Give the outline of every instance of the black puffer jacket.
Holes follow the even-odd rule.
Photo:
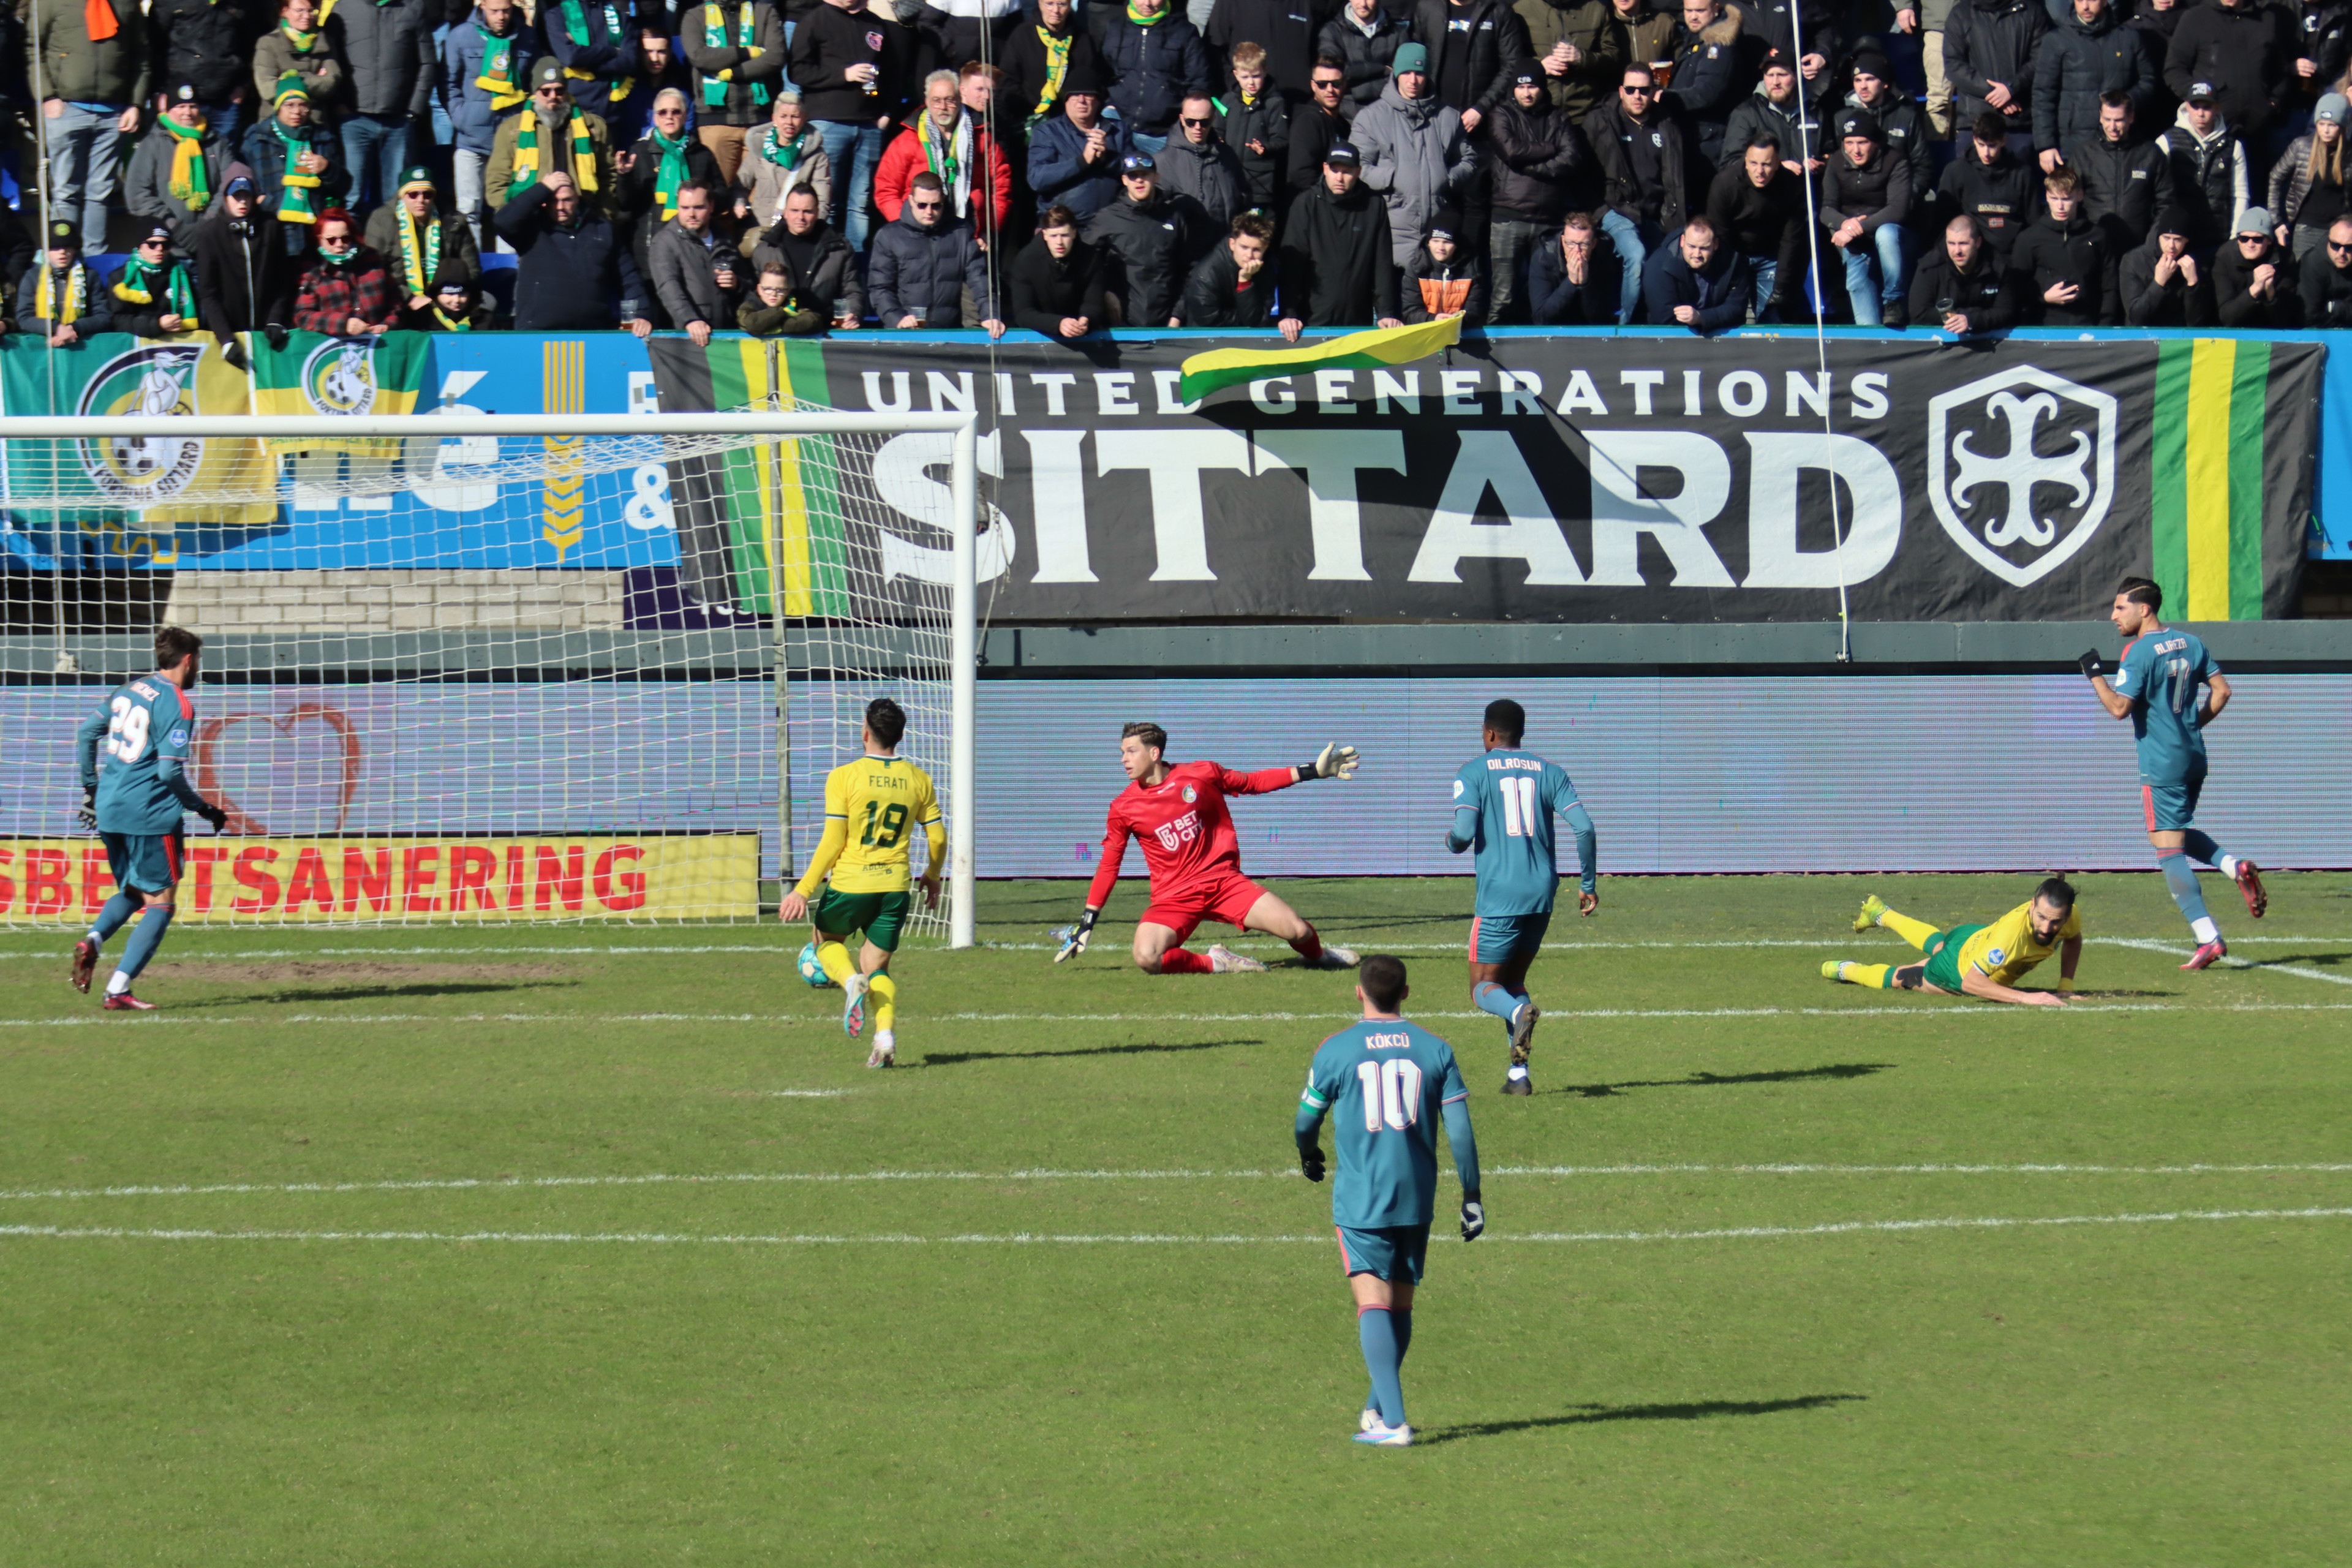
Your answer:
[[[1954,5],[1944,34],[1945,66],[1955,93],[1956,123],[1964,128],[1989,109],[1987,95],[1995,81],[2008,87],[2011,106],[2000,112],[2019,132],[2029,129],[2038,49],[2051,22],[2040,0],[1967,0]]]
[[[2037,167],[2016,158],[2004,148],[1990,164],[1979,162],[1972,141],[1960,156],[1946,167],[1938,186],[1937,216],[1944,221],[1961,215],[1974,216],[1998,258],[2006,264],[2024,227],[2045,212],[2040,197],[2041,174]]]
[[[188,247],[195,263],[199,320],[225,342],[236,332],[255,331],[268,325],[285,325],[290,320],[293,267],[278,235],[271,231],[281,226],[257,210],[242,221],[228,216],[226,201],[215,202],[213,213],[194,226]]]
[[[1866,164],[1855,166],[1842,149],[1830,158],[1821,174],[1818,222],[1825,234],[1833,232],[1856,216],[1864,220],[1864,241],[1881,226],[1905,224],[1913,206],[1909,165],[1878,146]]]
[[[2185,268],[2178,268],[2169,279],[2159,283],[2154,274],[2161,254],[2161,236],[2153,234],[2146,242],[2123,257],[2117,267],[2117,282],[2124,324],[2136,327],[2202,327],[2215,324],[2217,318],[2210,281],[2201,269],[2195,284],[2188,282]]]
[[[1181,5],[1175,5],[1150,26],[1138,26],[1119,7],[1104,26],[1097,41],[1111,74],[1110,101],[1131,129],[1154,136],[1170,133],[1186,91],[1211,91],[1213,73],[1208,47],[1184,14]]]
[[[1454,5],[1449,0],[1417,0],[1411,12],[1411,37],[1426,46],[1430,53],[1432,90],[1447,107],[1488,112],[1510,97],[1509,72],[1528,58],[1526,25],[1504,0],[1471,0],[1465,5]],[[1467,62],[1458,75],[1467,85],[1462,102],[1447,101],[1439,86],[1456,76],[1450,62],[1454,51],[1468,49]]]
[[[2171,158],[2154,142],[2113,145],[2096,134],[2065,151],[2065,163],[2080,178],[2085,215],[2110,230],[2110,244],[2128,247],[2146,238],[2156,216],[2172,205],[2175,198]]]
[[[1447,262],[1437,262],[1432,256],[1426,240],[1408,261],[1401,289],[1401,320],[1409,323],[1425,322],[1456,311],[1463,313],[1465,324],[1475,325],[1486,321],[1489,298],[1489,274],[1485,258],[1460,247]]]
[[[1250,207],[1244,171],[1233,150],[1213,135],[1202,144],[1191,143],[1180,130],[1154,157],[1164,194],[1189,196],[1200,205],[1221,232],[1237,214]]]
[[[1707,170],[1720,163],[1727,142],[1727,122],[1754,85],[1759,62],[1753,44],[1744,34],[1745,14],[1739,5],[1732,4],[1713,23],[1695,33],[1679,27],[1672,55],[1671,86],[1658,95],[1659,107],[1683,119],[1696,132],[1696,153]]]
[[[2325,250],[2308,255],[2300,271],[2299,289],[2303,324],[2310,329],[2341,329],[2352,327],[2352,270],[2334,266]]]
[[[2268,242],[2262,252],[2250,258],[2235,244],[2221,245],[2212,260],[2211,283],[2220,326],[2242,330],[2291,329],[2303,324],[2297,270],[2291,256],[2273,241]],[[2273,268],[2272,291],[2267,298],[2259,298],[2250,292],[2255,273],[2266,264]]]
[[[1810,163],[1825,156],[1829,134],[1820,112],[1798,91],[1786,104],[1772,101],[1760,83],[1751,95],[1731,110],[1716,164],[1718,170],[1738,163],[1757,134],[1767,132],[1778,140],[1782,160]]]
[[[1907,301],[1912,323],[1940,331],[1944,302],[1967,319],[1969,333],[2002,331],[2017,324],[2022,306],[2016,280],[1987,249],[1980,250],[1971,268],[1964,274],[1955,267],[1940,239],[1916,270]]]
[[[1060,321],[1073,318],[1087,319],[1091,330],[1107,326],[1099,250],[1081,240],[1074,244],[1068,256],[1056,260],[1041,237],[1034,237],[1015,258],[1007,272],[1010,304],[1007,324],[1034,331],[1060,341]]]
[[[246,78],[255,31],[240,5],[211,0],[154,0],[148,20],[156,38],[153,58],[161,62],[163,74],[158,83],[167,89],[184,80],[194,85],[199,102],[214,105],[226,103]]]
[[[1285,178],[1289,152],[1290,115],[1287,100],[1271,89],[1245,106],[1237,91],[1228,91],[1218,98],[1213,114],[1217,134],[1234,153],[1242,168],[1250,205],[1273,215],[1285,195]],[[1255,141],[1264,152],[1254,152],[1249,144]]]
[[[1342,113],[1351,120],[1357,110],[1377,100],[1391,74],[1394,54],[1409,37],[1407,21],[1384,8],[1375,10],[1370,35],[1358,26],[1345,6],[1323,26],[1318,42],[1318,53],[1341,60],[1346,83],[1340,103]]]
[[[1241,286],[1238,265],[1229,244],[1220,243],[1193,268],[1185,286],[1181,313],[1186,327],[1261,330],[1270,323],[1277,289],[1277,268],[1274,256],[1269,254],[1246,289]]]
[[[1395,311],[1396,275],[1386,202],[1360,184],[1343,196],[1335,195],[1326,184],[1319,184],[1295,200],[1285,225],[1280,251],[1280,314],[1312,326],[1364,326]]]
[[[2130,92],[2137,114],[2143,121],[2157,108],[2160,70],[2143,33],[2120,23],[2110,9],[2087,26],[2074,16],[2044,36],[2037,56],[2032,95],[2032,132],[2036,151],[2064,150],[2099,133],[2100,96],[2110,91]]]
[[[2211,83],[2226,120],[2255,142],[2275,118],[2293,73],[2297,46],[2295,20],[2284,9],[2255,0],[2200,0],[2175,28],[2163,68],[2165,82],[2174,98],[2185,100],[2194,81]]]
[[[2012,268],[2019,276],[2032,319],[2051,327],[2092,327],[2119,324],[2115,259],[2096,227],[2078,212],[2074,219],[2063,226],[2046,214],[2027,227],[2012,255]],[[2050,302],[2045,290],[2059,283],[2071,283],[2080,290],[2069,304]]]
[[[1332,0],[1216,0],[1203,31],[1223,86],[1231,86],[1230,55],[1243,42],[1255,42],[1265,51],[1268,82],[1296,103],[1308,100],[1308,78],[1322,25],[1337,11]]]
[[[1492,158],[1491,192],[1494,216],[1498,219],[1558,225],[1568,209],[1570,190],[1587,185],[1592,159],[1582,134],[1545,96],[1531,110],[1507,99],[1486,124]]]
[[[1221,230],[1195,201],[1186,195],[1156,194],[1149,203],[1135,203],[1123,193],[1089,219],[1082,237],[1103,252],[1106,293],[1121,307],[1124,324],[1138,328],[1162,328],[1178,313],[1181,293],[1192,266],[1215,242]]]

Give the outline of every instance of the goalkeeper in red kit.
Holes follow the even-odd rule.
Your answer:
[[[1313,763],[1243,773],[1206,761],[1171,764],[1162,758],[1169,738],[1158,724],[1140,721],[1124,726],[1120,759],[1131,784],[1112,802],[1100,861],[1079,923],[1063,931],[1056,963],[1086,950],[1097,918],[1116,883],[1130,834],[1143,843],[1151,888],[1150,903],[1138,925],[1131,952],[1139,967],[1151,973],[1263,972],[1266,965],[1216,943],[1202,955],[1181,946],[1202,921],[1213,918],[1237,928],[1266,932],[1288,942],[1308,966],[1328,969],[1355,968],[1360,959],[1353,951],[1324,945],[1311,924],[1243,873],[1226,795],[1266,794],[1316,778],[1350,778],[1359,758],[1353,746],[1328,744]]]

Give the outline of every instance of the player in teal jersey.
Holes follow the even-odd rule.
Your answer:
[[[1320,1183],[1327,1168],[1318,1135],[1326,1113],[1332,1116],[1339,1173],[1333,1185],[1333,1220],[1358,1314],[1360,1342],[1372,1389],[1360,1417],[1356,1441],[1380,1446],[1411,1446],[1399,1372],[1411,1341],[1412,1297],[1422,1275],[1437,1190],[1436,1127],[1443,1121],[1464,1194],[1460,1218],[1462,1239],[1474,1241],[1485,1228],[1475,1144],[1458,1066],[1446,1041],[1402,1018],[1400,1009],[1409,994],[1404,963],[1391,954],[1365,958],[1355,988],[1363,1020],[1327,1038],[1313,1058],[1294,1125],[1303,1174]]]
[[[1589,918],[1597,910],[1597,834],[1566,772],[1519,746],[1525,731],[1525,711],[1517,702],[1502,698],[1486,708],[1482,735],[1485,755],[1463,766],[1454,784],[1454,822],[1444,842],[1455,855],[1474,847],[1476,894],[1468,959],[1474,1005],[1502,1019],[1510,1046],[1505,1094],[1532,1094],[1528,1058],[1539,1010],[1526,992],[1526,975],[1549,928],[1559,882],[1552,823],[1555,815],[1566,818],[1576,837],[1580,868],[1579,911]]]
[[[182,860],[182,814],[193,811],[220,833],[226,814],[196,793],[183,769],[194,741],[194,713],[189,693],[197,682],[203,639],[184,629],[167,626],[155,635],[156,673],[121,685],[77,730],[77,752],[83,798],[76,821],[100,835],[117,889],[74,952],[70,979],[79,990],[88,992],[103,942],[143,908],[145,912],[106,988],[105,1010],[152,1010],[131,993],[131,983],[155,953],[173,918]]]
[[[2232,689],[2200,639],[2183,629],[2164,627],[2159,619],[2162,589],[2146,578],[2126,578],[2112,605],[2111,618],[2126,643],[2111,684],[2096,650],[2084,654],[2079,663],[2102,703],[2115,719],[2130,719],[2135,731],[2145,825],[2165,880],[2198,945],[2183,970],[2201,970],[2227,954],[2226,944],[2201,899],[2191,858],[2212,865],[2234,880],[2253,919],[2266,912],[2266,895],[2254,862],[2226,852],[2193,821],[2209,766],[2202,731],[2225,709]],[[2200,705],[2199,686],[2209,692]]]

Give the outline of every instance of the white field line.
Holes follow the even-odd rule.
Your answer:
[[[1330,1245],[1328,1235],[969,1234],[927,1237],[909,1234],[703,1234],[652,1232],[501,1232],[228,1230],[4,1226],[0,1237],[190,1241],[404,1242],[768,1246],[928,1245],[1103,1245],[1175,1246]],[[1748,1226],[1685,1231],[1580,1233],[1487,1233],[1495,1243],[1578,1243],[1711,1240],[1979,1229],[2352,1217],[2352,1207],[2284,1210],[2199,1211],[2037,1217],[1969,1217],[1839,1222],[1801,1226]]]
[[[2352,985],[2352,974],[2335,974],[2314,969],[2274,963],[2263,963],[2226,955],[2218,963],[2232,968],[2281,973],[2333,984]],[[2192,954],[2194,948],[2152,940],[2125,939],[2108,939],[2112,944],[2185,958]]]
[[[1297,1178],[1297,1169],[1207,1170],[1167,1168],[1126,1170],[1024,1169],[993,1172],[941,1170],[599,1175],[426,1179],[337,1183],[169,1184],[0,1191],[0,1201],[173,1196],[383,1193],[688,1185],[1042,1182],[1213,1181]],[[1486,1167],[1486,1176],[1570,1177],[1634,1175],[1824,1175],[1828,1176],[2034,1174],[2147,1176],[2352,1172],[2351,1163],[2195,1163],[2140,1166],[2067,1163],[1981,1163],[1839,1164],[1835,1163],[1546,1165]]]

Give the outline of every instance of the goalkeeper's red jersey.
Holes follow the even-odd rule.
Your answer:
[[[1296,767],[1281,767],[1244,773],[1208,761],[1196,761],[1176,765],[1161,784],[1148,789],[1133,782],[1111,803],[1101,856],[1087,900],[1089,907],[1102,908],[1117,880],[1130,834],[1142,842],[1155,903],[1182,899],[1189,891],[1213,889],[1222,879],[1240,873],[1237,838],[1225,803],[1226,795],[1266,794],[1298,783]]]

